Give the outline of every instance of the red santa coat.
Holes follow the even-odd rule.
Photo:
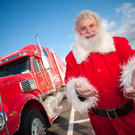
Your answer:
[[[116,49],[112,49],[112,51],[104,53],[96,52],[90,52],[90,55],[83,61],[82,61],[78,64],[77,60],[77,56],[75,55],[74,51],[71,51],[66,58],[67,64],[66,76],[65,79],[67,83],[67,96],[68,98],[72,103],[75,109],[81,112],[85,112],[87,109],[92,113],[88,113],[94,130],[96,133],[96,135],[135,135],[135,109],[127,115],[114,120],[96,115],[90,110],[91,107],[95,107],[105,109],[109,109],[116,108],[123,105],[129,101],[131,100],[129,99],[128,99],[123,96],[122,85],[126,88],[131,86],[131,80],[132,72],[135,68],[135,59],[133,55],[135,54],[135,51],[131,49],[132,48],[128,45],[128,41],[124,38],[116,37],[113,38],[114,42],[114,48]],[[79,81],[91,87],[96,89],[98,92],[98,96],[94,97],[91,97],[87,99],[83,102],[79,100],[76,93],[74,87],[74,82]]]

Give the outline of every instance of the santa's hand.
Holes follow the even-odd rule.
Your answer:
[[[126,98],[130,98],[131,99],[135,98],[135,70],[133,70],[132,77],[131,81],[132,87],[130,87],[126,89],[125,89],[123,93]]]
[[[135,89],[132,87],[130,87],[126,89],[123,91],[123,93],[126,98],[130,98],[131,99],[135,98]]]
[[[77,93],[83,97],[87,97],[85,98],[90,97],[97,95],[97,90],[93,88],[94,89],[86,87],[82,84],[83,83],[77,82],[75,84],[75,89]]]

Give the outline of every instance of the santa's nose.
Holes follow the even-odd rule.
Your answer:
[[[88,27],[86,32],[89,33],[91,32],[91,29],[89,28]]]

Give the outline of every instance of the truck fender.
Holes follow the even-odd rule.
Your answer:
[[[28,110],[34,108],[32,107],[36,108],[36,109],[41,111],[41,112],[44,116],[48,123],[46,124],[50,124],[48,118],[47,114],[44,107],[43,106],[39,99],[31,94],[24,94],[26,95],[22,94],[24,95],[20,95],[16,97],[13,99],[9,100],[8,105],[7,103],[8,108],[8,112],[9,111],[7,115],[8,115],[8,119],[7,126],[8,124],[9,133],[13,133],[17,131],[18,129],[19,131],[19,126],[20,128],[22,114],[24,110]],[[15,115],[12,115],[13,112],[15,112]]]

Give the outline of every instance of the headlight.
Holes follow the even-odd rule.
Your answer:
[[[4,118],[3,113],[4,112],[0,111],[0,131],[4,129],[3,128],[5,127],[5,122]],[[7,122],[7,116],[5,112],[5,117]]]

